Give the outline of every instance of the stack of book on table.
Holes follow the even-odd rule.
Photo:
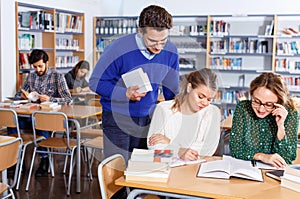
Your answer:
[[[56,102],[43,102],[40,104],[40,108],[43,110],[47,110],[45,111],[50,110],[57,110],[61,109],[61,105],[60,105]]]
[[[124,173],[125,177],[127,181],[140,181],[163,182],[168,182],[169,175],[171,170],[169,164],[172,160],[173,153],[172,150],[152,150],[134,149],[130,160],[128,161],[128,165]]]
[[[283,176],[281,178],[281,186],[295,191],[300,192],[300,164],[294,164],[296,165],[291,165],[286,167]]]

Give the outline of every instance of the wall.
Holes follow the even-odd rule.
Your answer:
[[[92,63],[92,41],[93,36],[92,21],[93,16],[108,16],[125,15],[137,16],[144,7],[151,4],[155,4],[163,6],[173,15],[197,15],[220,14],[249,14],[299,13],[300,1],[288,0],[253,0],[249,1],[231,0],[223,1],[225,0],[184,0],[186,1],[178,0],[42,0],[19,0],[19,2],[34,4],[74,11],[85,12],[85,29],[86,35],[85,39],[86,59]],[[15,0],[0,0],[1,2],[0,31],[0,43],[1,47],[0,54],[0,73],[1,77],[0,90],[0,100],[3,100],[5,96],[11,96],[15,94],[16,71],[15,67],[16,63],[15,58],[15,4]]]

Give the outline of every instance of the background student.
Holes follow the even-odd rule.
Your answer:
[[[68,73],[65,74],[65,78],[69,89],[73,89],[73,91],[77,93],[80,92],[88,92],[90,91],[88,82],[87,81],[85,78],[90,69],[90,63],[84,60],[80,60]]]
[[[210,156],[214,154],[218,146],[220,134],[220,126],[221,116],[219,108],[210,104],[217,91],[217,77],[215,73],[209,69],[205,68],[200,70],[192,72],[184,79],[181,85],[180,93],[176,96],[174,100],[165,101],[158,104],[154,112],[148,135],[148,148],[174,147],[179,149],[179,156],[185,160],[197,160],[199,155],[204,156]]]
[[[279,168],[283,167],[287,164],[291,164],[296,157],[298,125],[298,113],[295,109],[293,102],[288,96],[289,92],[282,76],[272,73],[262,73],[251,82],[250,87],[251,100],[240,101],[237,106],[233,118],[233,123],[230,138],[230,149],[232,156],[238,158],[246,160],[259,160],[263,162],[271,164]]]
[[[24,83],[21,88],[25,91],[29,93],[33,92],[37,92],[39,97],[38,101],[43,102],[49,101],[53,102],[57,102],[60,104],[67,104],[72,103],[72,98],[63,75],[59,73],[54,70],[50,70],[48,64],[49,57],[45,51],[36,49],[31,52],[29,59],[29,63],[33,66],[34,71],[28,75]],[[49,166],[48,158],[44,155],[42,155],[39,167],[36,172],[36,176],[46,176],[48,173],[48,164]],[[32,129],[32,122],[30,117],[19,117],[19,125],[20,129]],[[15,99],[28,99],[21,90],[15,94]],[[47,138],[50,136],[48,131],[37,131],[38,135],[41,135]],[[8,134],[16,133],[16,129],[12,128],[8,128]]]
[[[138,33],[127,35],[120,38],[111,43],[104,51],[96,66],[90,78],[89,83],[91,90],[100,95],[103,112],[102,116],[104,136],[104,153],[106,157],[116,153],[121,153],[127,161],[133,148],[147,148],[146,139],[150,121],[150,117],[156,105],[160,85],[162,85],[163,94],[166,100],[170,100],[178,93],[179,85],[179,64],[177,50],[176,46],[168,40],[169,31],[172,27],[172,16],[163,8],[155,5],[151,5],[143,9],[139,17]],[[139,86],[134,86],[126,88],[121,78],[121,75],[138,68],[142,68],[147,74],[152,85],[153,91],[142,93],[137,92]]]

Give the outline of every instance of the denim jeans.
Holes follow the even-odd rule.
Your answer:
[[[122,154],[125,159],[126,163],[127,163],[134,148],[147,149],[147,136],[149,128],[150,120],[150,116],[144,117],[132,117],[111,112],[107,111],[103,111],[102,116],[102,121],[104,136],[104,154],[106,158],[114,154]]]
[[[20,130],[23,129],[32,129],[32,121],[31,117],[18,117],[19,124],[19,128]],[[36,135],[43,136],[46,138],[50,137],[50,133],[47,131],[38,130]],[[7,128],[7,131],[8,135],[11,134],[17,133],[17,129],[15,128],[9,128],[11,127]],[[45,154],[40,154],[40,156],[44,158],[45,157],[47,157],[47,155]],[[46,148],[41,147],[40,150],[46,151]]]

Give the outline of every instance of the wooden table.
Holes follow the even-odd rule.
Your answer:
[[[17,139],[15,137],[9,136],[4,136],[0,135],[0,142],[1,144],[7,142]],[[2,173],[2,182],[6,184],[8,183],[7,176],[7,170],[3,170]],[[8,193],[6,192],[3,194],[5,195]]]
[[[102,114],[102,109],[101,107],[91,106],[69,105],[62,105],[61,109],[57,112],[62,112],[66,114],[70,121],[74,121],[75,125],[76,125],[77,135],[77,154],[76,177],[77,175],[76,182],[76,192],[79,193],[81,192],[80,176],[81,176],[80,172],[81,168],[80,141],[80,129],[85,127],[80,126],[79,122],[77,121],[80,120],[85,119],[92,116],[98,116]],[[18,115],[27,116],[29,117],[33,112],[37,110],[44,110],[40,109],[29,109],[29,110],[17,108],[11,108],[16,111]]]
[[[239,199],[243,198],[252,199],[264,199],[268,198],[277,199],[281,199],[285,198],[292,199],[300,199],[300,193],[281,187],[280,182],[268,177],[264,176],[264,182],[259,182],[236,178],[232,178],[229,180],[221,179],[205,178],[195,177],[199,168],[199,164],[195,164],[172,168],[168,183],[146,182],[140,182],[126,181],[124,177],[119,178],[115,182],[116,185],[125,186],[141,189],[152,190],[156,191],[173,193],[193,196],[202,197],[226,199]],[[214,157],[205,157],[209,161],[215,159]]]

